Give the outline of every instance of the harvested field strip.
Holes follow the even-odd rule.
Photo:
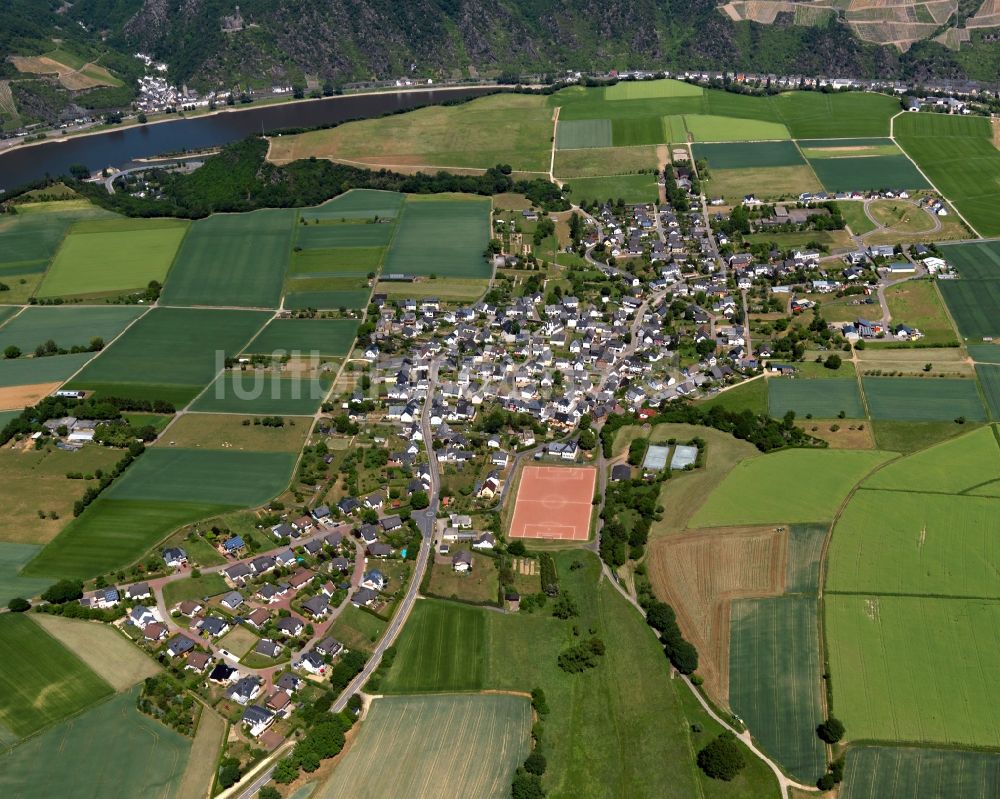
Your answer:
[[[162,669],[155,660],[147,655],[111,626],[99,623],[65,618],[49,614],[32,614],[31,619],[76,655],[96,674],[110,684],[116,692],[125,691],[148,677],[157,675]]]
[[[814,731],[823,718],[820,693],[821,677],[818,649],[817,601],[808,597],[774,597],[764,599],[738,600],[732,605],[729,673],[730,677],[729,697],[731,707],[747,724],[757,741],[792,775],[807,783],[816,781],[826,769],[826,750]]]
[[[826,596],[827,636],[833,685],[833,714],[843,721],[853,738],[877,741],[917,741],[962,746],[1000,747],[1000,720],[993,711],[1000,700],[1000,683],[992,675],[991,667],[1000,657],[1000,601],[902,596],[867,596],[832,594]]]
[[[35,405],[42,399],[54,393],[62,384],[62,380],[51,382],[0,388],[0,409],[20,411],[27,407]]]
[[[22,738],[75,714],[113,693],[111,686],[92,671],[78,657],[22,614],[0,614],[0,724]]]
[[[1000,570],[1000,500],[988,497],[859,489],[852,497],[838,522],[832,538],[826,585],[828,592],[1000,598],[1000,584],[995,577]]]
[[[206,706],[202,708],[191,750],[177,793],[177,799],[205,797],[210,794],[218,766],[218,761],[228,728],[226,720],[211,708]]]
[[[729,687],[730,602],[735,598],[774,596],[783,593],[785,572],[785,534],[783,528],[747,528],[694,533],[656,540],[649,546],[650,578],[657,596],[673,606],[685,636],[694,643],[700,654],[699,672],[704,678],[706,688],[716,701],[726,705]]]
[[[527,697],[501,695],[455,696],[442,695],[434,697],[382,697],[374,700],[351,747],[317,795],[323,799],[331,799],[349,794],[357,799],[376,799],[387,796],[406,796],[415,799],[464,799],[470,797],[500,799],[509,796],[512,774],[530,750],[531,707]],[[391,759],[394,767],[385,769],[384,764]]]
[[[801,593],[814,595],[818,593],[819,585],[819,566],[823,546],[829,527],[823,524],[795,524],[790,527],[788,535],[785,590],[786,594]]]
[[[955,799],[991,799],[1000,780],[1000,754],[989,752],[970,752],[966,751],[864,746],[850,749],[847,755],[845,778],[840,795],[841,799],[874,799],[878,797],[891,797],[895,799],[936,799],[945,796]]]

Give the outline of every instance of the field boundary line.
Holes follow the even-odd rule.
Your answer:
[[[878,590],[870,591],[831,590],[826,593],[832,596],[892,597],[897,598],[932,599],[966,601],[1000,602],[1000,595],[990,596],[962,595],[927,593],[891,592]]]
[[[896,140],[894,133],[894,123],[896,118],[911,112],[901,111],[890,118],[890,138],[924,178],[928,182],[929,186],[948,202],[961,220],[978,239],[983,238],[976,228],[968,221],[958,208],[956,204],[946,194],[940,190],[910,155],[902,144]]]

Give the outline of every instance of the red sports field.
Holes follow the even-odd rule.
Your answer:
[[[526,466],[522,472],[509,535],[513,538],[554,539],[583,541],[588,539],[597,469],[591,467],[573,468],[545,466]]]

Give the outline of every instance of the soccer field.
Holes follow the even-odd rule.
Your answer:
[[[317,795],[321,799],[350,796],[354,799],[379,799],[404,795],[410,799],[504,799],[510,795],[510,783],[514,772],[529,752],[532,717],[530,701],[525,697],[501,695],[444,695],[431,697],[382,697],[374,700],[351,747]],[[393,768],[383,767],[390,760]]]
[[[74,654],[32,622],[30,618],[21,614],[5,613],[0,616],[0,738],[4,728],[18,738],[22,738],[76,713],[113,693],[111,686],[95,674]]]
[[[294,210],[270,209],[243,214],[216,214],[193,223],[177,256],[174,267],[165,285],[160,301],[162,305],[276,308],[280,302],[282,285],[290,254],[296,214]]]
[[[166,219],[112,219],[80,222],[71,229],[59,250],[38,291],[38,297],[111,294],[126,293],[143,289],[153,280],[163,283],[190,224],[186,220]]]
[[[64,305],[63,306],[29,307],[0,329],[0,351],[12,345],[17,347],[24,353],[31,353],[40,345],[52,339],[59,348],[89,347],[93,338],[99,337],[107,344],[130,323],[147,311],[144,306],[115,305],[83,307]]]
[[[410,199],[404,205],[397,230],[385,262],[384,273],[485,278],[491,276],[491,268],[483,254],[490,236],[490,203],[479,199],[459,200]]]

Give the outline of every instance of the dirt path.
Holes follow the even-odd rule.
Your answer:
[[[556,147],[558,128],[558,122],[561,106],[556,106],[553,113],[553,125],[552,142],[550,158],[550,165],[548,174],[550,181],[554,183],[561,188],[563,184],[554,175],[554,163],[556,151]]]

